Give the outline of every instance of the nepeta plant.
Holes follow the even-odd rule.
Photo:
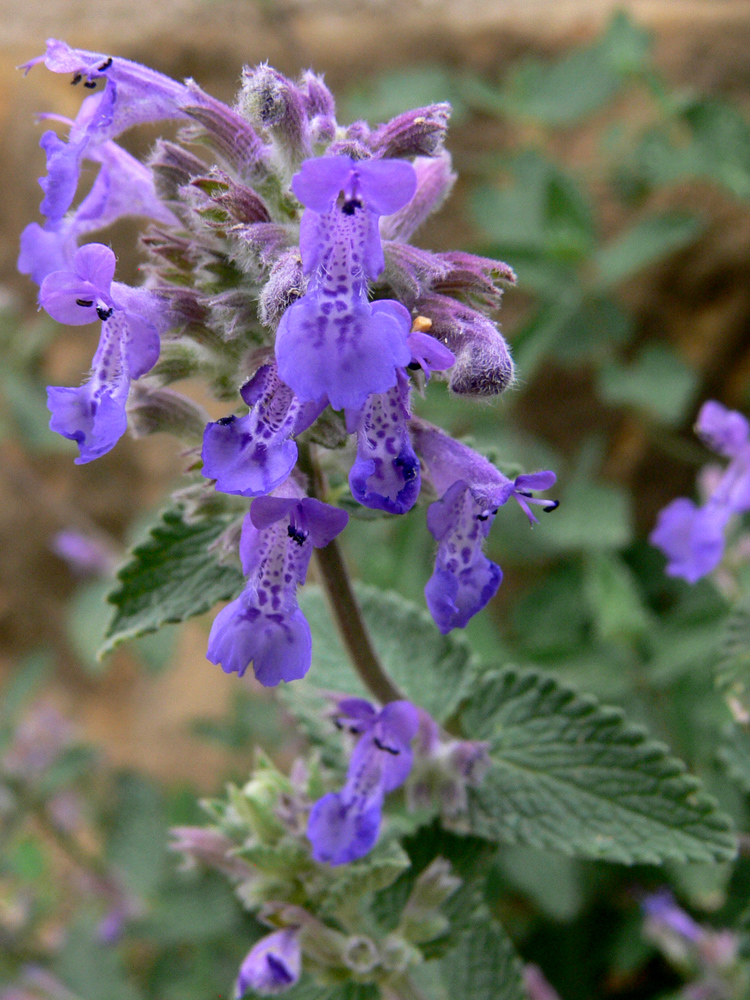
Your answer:
[[[49,388],[51,428],[79,445],[78,463],[94,460],[114,448],[128,425],[137,436],[167,429],[188,442],[189,481],[120,574],[108,647],[229,600],[210,629],[208,658],[229,673],[253,672],[261,685],[279,686],[310,747],[288,777],[260,755],[248,785],[209,805],[212,827],[176,830],[177,850],[231,879],[241,900],[270,930],[252,947],[238,975],[237,995],[416,998],[437,990],[434,967],[449,996],[520,998],[525,988],[511,946],[485,906],[482,872],[498,843],[515,842],[624,863],[730,859],[735,845],[726,820],[668,752],[614,712],[535,672],[490,668],[455,634],[495,596],[503,574],[483,550],[493,522],[512,497],[534,524],[533,505],[553,511],[556,501],[535,496],[556,483],[549,470],[508,477],[478,452],[412,413],[412,396],[440,377],[458,396],[495,397],[514,382],[510,352],[492,316],[514,274],[506,264],[462,252],[430,253],[408,242],[421,223],[443,203],[456,179],[444,147],[449,105],[415,109],[379,126],[337,123],[333,98],[321,78],[308,71],[295,83],[266,66],[246,70],[235,108],[124,59],[76,50],[52,40],[40,62],[91,90],[65,140],[45,132],[44,224],[26,227],[19,266],[39,285],[39,304],[64,324],[101,322],[101,340],[83,386]],[[430,614],[388,595],[353,588],[336,538],[362,507],[381,515],[422,517],[421,502],[436,546],[435,569],[424,590]],[[148,258],[141,287],[115,282],[116,258],[108,246],[82,240],[127,213],[151,219],[142,239]],[[129,126],[170,119],[181,124],[177,142],[159,140],[145,167],[114,142]],[[229,412],[216,422],[170,384],[199,376]],[[340,643],[315,590],[301,591],[313,552]],[[75,205],[81,165],[101,165],[90,194]],[[346,767],[341,743],[353,741]]]

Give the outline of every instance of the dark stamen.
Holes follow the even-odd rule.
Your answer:
[[[421,369],[421,365],[415,361],[411,361],[407,366],[408,370],[415,371]]]
[[[112,307],[97,306],[96,309],[97,314],[100,320],[107,321],[112,315],[114,311]]]
[[[103,72],[107,70],[112,66],[113,62],[113,58],[109,57],[103,64],[98,67],[98,71]]]
[[[301,546],[304,544],[308,537],[308,533],[301,531],[291,524],[289,524],[287,528],[288,536],[297,544]]]
[[[97,84],[95,80],[88,80],[83,82],[83,86],[88,89],[96,89]]]
[[[482,513],[477,515],[477,519],[480,521],[485,521],[490,518],[489,517],[489,513]]]
[[[76,73],[71,82],[72,85],[77,85],[82,79],[82,74],[80,73]]]
[[[76,304],[81,307],[88,308],[94,305],[93,300],[80,299],[76,299]]]
[[[345,201],[342,206],[342,212],[348,216],[352,216],[356,210],[362,207],[362,202],[358,199],[350,199],[352,200]]]
[[[236,418],[234,414],[229,416],[223,417],[218,419],[217,423],[222,426],[227,426],[233,423]]]
[[[382,743],[377,737],[373,737],[373,741],[376,747],[381,750],[393,755],[397,755],[401,752],[398,749],[391,747],[386,744]]]
[[[559,499],[554,501],[548,501],[549,505],[543,507],[543,511],[547,513],[556,510],[560,504]]]

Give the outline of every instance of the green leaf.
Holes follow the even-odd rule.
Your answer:
[[[397,594],[359,585],[357,592],[364,618],[376,650],[387,673],[407,698],[424,708],[438,721],[444,721],[453,713],[471,688],[476,669],[468,643],[460,635],[440,636],[428,612]],[[313,664],[308,678],[317,687],[367,697],[365,689],[354,673],[329,614],[322,591],[309,585],[300,594],[300,606],[310,622],[313,639]]]
[[[649,623],[645,608],[639,594],[634,576],[628,567],[616,554],[599,552],[592,555],[585,561],[585,578],[584,591],[593,616],[596,631],[602,640],[632,643],[645,633]]]
[[[683,420],[695,394],[698,383],[696,374],[671,348],[658,344],[648,344],[631,365],[611,364],[601,371],[599,378],[599,393],[604,401],[616,405],[626,405],[638,409],[668,425],[677,425]]]
[[[506,882],[529,897],[544,914],[557,921],[568,921],[574,919],[581,910],[584,900],[581,872],[581,862],[564,855],[522,846],[509,846],[499,852],[497,862]],[[504,886],[500,886],[500,892],[492,893],[492,869],[488,881],[486,899],[489,906],[494,895],[500,896]]]
[[[512,670],[487,674],[462,714],[462,725],[468,737],[490,740],[492,765],[481,786],[470,793],[471,830],[482,837],[626,863],[659,863],[667,859],[700,861],[729,860],[734,856],[735,844],[728,819],[716,810],[716,804],[700,790],[700,784],[662,744],[648,738],[642,729],[626,722],[620,709],[601,707],[595,699],[581,696],[546,676]]]
[[[549,126],[569,126],[603,107],[616,93],[622,82],[620,74],[609,64],[604,51],[598,46],[571,52],[556,62],[546,65],[535,60],[526,60],[511,74],[506,87],[508,109],[512,115],[531,118]]]
[[[691,242],[695,238],[702,227],[700,219],[682,214],[671,213],[646,218],[598,251],[593,259],[598,278],[598,287],[602,289],[611,287],[631,277],[647,266],[655,263]]]
[[[133,549],[132,558],[118,573],[120,587],[107,598],[117,609],[107,631],[107,641],[98,653],[101,657],[126,640],[155,631],[165,624],[179,622],[209,610],[218,602],[236,597],[245,582],[238,566],[222,564],[210,550],[211,545],[233,521],[233,515],[223,515],[192,523],[185,522],[181,509],[167,509],[162,514],[159,523],[152,528],[148,539]]]
[[[452,998],[470,998],[474,1000],[525,1000],[527,994],[523,982],[521,966],[509,938],[495,921],[484,920],[477,923],[463,934],[457,947],[444,958],[441,963],[448,996]]]
[[[719,643],[719,659],[716,665],[716,677],[717,683],[738,717],[744,715],[750,716],[750,600],[743,600],[730,614],[725,623]]]
[[[729,776],[741,789],[746,794],[750,794],[750,731],[747,727],[736,724],[728,725],[722,735],[722,740],[717,752],[717,756],[724,766]]]

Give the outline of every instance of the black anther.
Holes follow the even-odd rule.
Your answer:
[[[106,321],[112,316],[114,309],[110,307],[97,306],[96,311],[98,316],[101,321]]]
[[[96,89],[97,84],[95,80],[86,80],[83,84],[84,87],[88,89]]]
[[[381,750],[393,755],[397,755],[401,752],[396,748],[391,747],[386,744],[382,743],[377,737],[373,737],[373,741],[376,747]]]
[[[76,304],[81,307],[85,308],[89,308],[93,306],[93,300],[88,300],[78,298],[80,299],[76,299]]]
[[[82,74],[80,73],[76,73],[71,82],[72,85],[77,85],[82,79]]]
[[[109,57],[103,64],[98,67],[98,71],[103,72],[107,70],[112,66],[113,62],[113,58]]]

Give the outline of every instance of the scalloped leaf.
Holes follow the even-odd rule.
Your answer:
[[[750,715],[750,599],[737,604],[725,621],[719,643],[719,657],[715,671],[716,681],[737,716]]]
[[[737,849],[729,819],[717,811],[716,803],[701,791],[700,784],[662,744],[650,739],[642,728],[626,722],[620,709],[603,707],[593,698],[585,697],[538,673],[512,669],[486,674],[461,716],[466,735],[490,741],[492,764],[480,787],[470,791],[469,818],[473,833],[498,841],[518,843],[622,863],[658,863],[668,860],[708,862],[733,858]]]
[[[411,864],[408,854],[394,839],[378,844],[370,853],[360,860],[341,867],[327,892],[322,912],[335,915],[342,907],[350,906],[369,893],[385,889],[392,884]]]
[[[185,522],[181,508],[171,508],[162,512],[160,520],[151,530],[148,538],[132,550],[132,558],[118,573],[119,587],[108,595],[108,601],[117,607],[106,633],[107,640],[98,653],[101,658],[125,640],[153,632],[168,623],[177,623],[210,610],[218,602],[236,597],[245,582],[239,567],[220,563],[210,547],[233,521],[235,515],[220,515],[194,522]]]
[[[448,997],[456,998],[470,998],[474,1000],[526,1000],[527,995],[524,985],[520,962],[508,937],[500,926],[492,920],[486,919],[471,925],[461,936],[457,947],[441,960],[441,966]]]

